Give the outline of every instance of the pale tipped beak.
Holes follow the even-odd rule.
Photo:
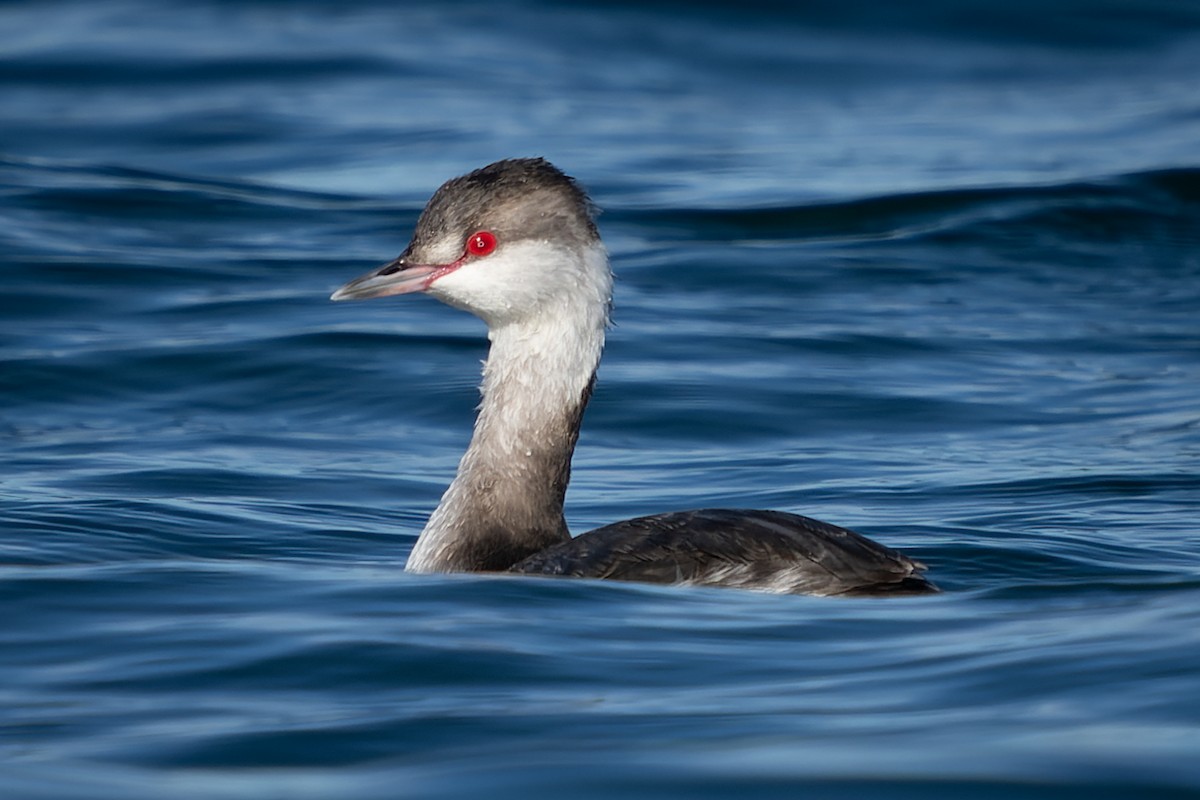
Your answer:
[[[330,299],[334,301],[364,299],[417,292],[426,290],[443,267],[433,265],[407,264],[403,255],[395,260],[347,283],[331,295]]]

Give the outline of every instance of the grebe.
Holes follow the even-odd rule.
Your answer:
[[[571,538],[564,517],[564,498],[582,417],[591,394],[608,324],[613,279],[588,196],[575,181],[541,158],[503,160],[447,182],[436,191],[419,218],[411,242],[397,259],[343,286],[331,296],[335,301],[422,292],[479,317],[487,324],[490,349],[483,371],[482,397],[472,439],[455,476],[416,542],[405,569],[416,572],[503,572],[741,588],[816,595],[924,594],[939,591],[922,574],[925,565],[849,530],[780,511],[708,509],[666,513],[617,522]]]

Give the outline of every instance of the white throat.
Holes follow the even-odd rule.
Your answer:
[[[431,293],[450,303],[473,311],[489,322],[490,351],[483,370],[482,399],[470,446],[461,460],[457,474],[415,544],[406,568],[418,572],[503,569],[521,558],[570,537],[563,516],[563,501],[579,426],[603,348],[612,281],[604,248],[598,241],[580,251],[567,252],[538,242],[514,250],[512,257],[496,264],[480,262],[480,270],[489,269],[486,280],[477,281],[464,269],[435,283]],[[513,293],[537,301],[529,306],[512,300]],[[519,260],[520,275],[509,274]],[[511,280],[525,281],[515,292]],[[508,292],[501,299],[499,285]]]

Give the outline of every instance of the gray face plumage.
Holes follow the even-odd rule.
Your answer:
[[[448,181],[437,190],[421,215],[404,258],[411,263],[426,264],[444,263],[462,252],[467,238],[475,232],[485,230],[495,234],[501,245],[526,240],[555,242],[564,247],[581,249],[598,241],[599,235],[592,218],[593,208],[585,192],[569,177],[542,158],[523,158],[500,161]]]
[[[502,160],[444,183],[435,193],[421,215],[409,246],[397,259],[346,284],[331,296],[336,301],[425,292],[451,305],[472,312],[493,326],[541,315],[547,303],[561,307],[567,305],[589,317],[585,309],[589,304],[606,313],[611,290],[611,274],[593,217],[593,207],[582,188],[543,158]],[[478,244],[475,234],[485,232],[491,249],[472,250],[467,243]]]

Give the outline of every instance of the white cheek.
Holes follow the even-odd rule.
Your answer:
[[[430,286],[429,293],[449,304],[465,309],[487,319],[512,307],[516,290],[514,282],[520,279],[499,259],[482,259],[468,263],[438,279]]]
[[[497,250],[493,255],[473,260],[454,271],[437,279],[428,290],[430,294],[451,305],[470,311],[491,324],[523,315],[537,308],[546,289],[546,271],[553,268],[555,260],[564,257],[543,243],[517,242]]]

